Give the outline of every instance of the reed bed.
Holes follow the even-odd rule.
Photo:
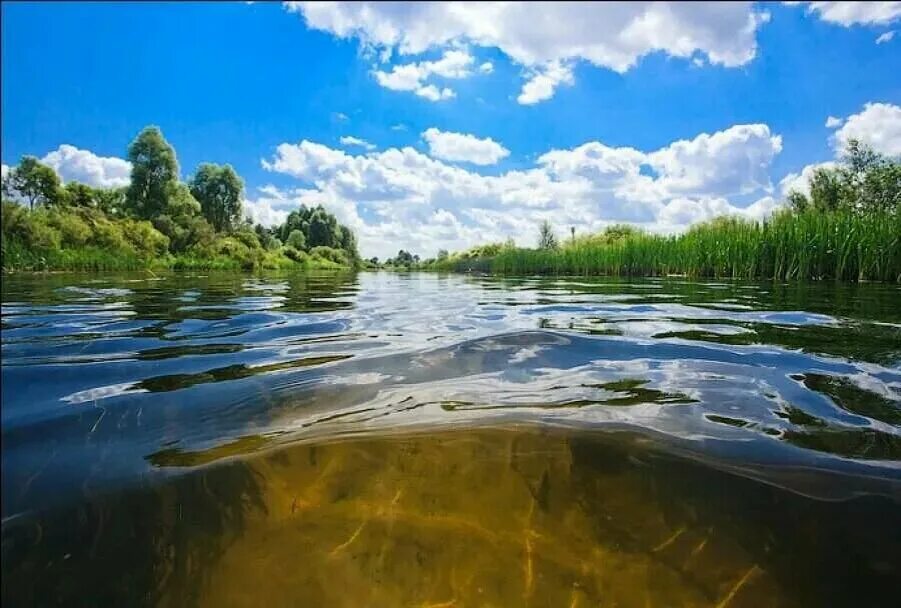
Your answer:
[[[682,234],[668,236],[636,231],[605,233],[573,240],[556,249],[530,249],[505,247],[493,256],[457,254],[434,264],[437,269],[513,275],[531,274],[649,276],[677,275],[740,279],[762,278],[784,280],[826,279],[901,282],[901,213],[894,211],[858,212],[841,210],[831,211],[782,212],[762,222],[733,218],[721,218],[694,227]]]

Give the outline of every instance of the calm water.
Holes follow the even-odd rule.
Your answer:
[[[898,286],[697,282],[678,280],[499,279],[425,274],[295,275],[64,275],[3,277],[2,299],[2,605],[325,606],[889,606],[901,595],[901,290]]]

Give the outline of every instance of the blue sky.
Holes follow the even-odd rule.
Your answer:
[[[653,230],[671,231],[725,211],[760,217],[777,206],[787,186],[802,188],[804,171],[835,158],[837,144],[854,135],[888,154],[901,152],[901,62],[898,3],[747,4],[676,6],[558,4],[497,9],[487,4],[455,11],[450,5],[408,6],[237,3],[3,3],[2,8],[2,163],[13,166],[24,153],[47,158],[63,177],[114,186],[124,180],[126,146],[145,124],[158,124],[176,149],[184,178],[201,162],[231,163],[247,182],[247,209],[258,221],[276,222],[298,204],[323,204],[359,232],[363,254],[385,256],[404,246],[422,254],[510,237],[530,245],[538,222],[546,217],[563,229],[592,230],[617,221],[633,221]],[[365,140],[369,147],[341,142],[342,136]]]

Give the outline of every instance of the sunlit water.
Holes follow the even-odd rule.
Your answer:
[[[901,595],[901,295],[899,286],[701,282],[681,280],[502,279],[425,274],[293,275],[18,275],[3,277],[2,299],[2,605],[325,606],[894,606]]]

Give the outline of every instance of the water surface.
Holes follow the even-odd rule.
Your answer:
[[[139,275],[16,275],[4,277],[2,292],[2,604],[122,605],[499,606],[835,606],[888,605],[901,590],[901,300],[899,286],[540,278],[505,279],[436,274]]]

